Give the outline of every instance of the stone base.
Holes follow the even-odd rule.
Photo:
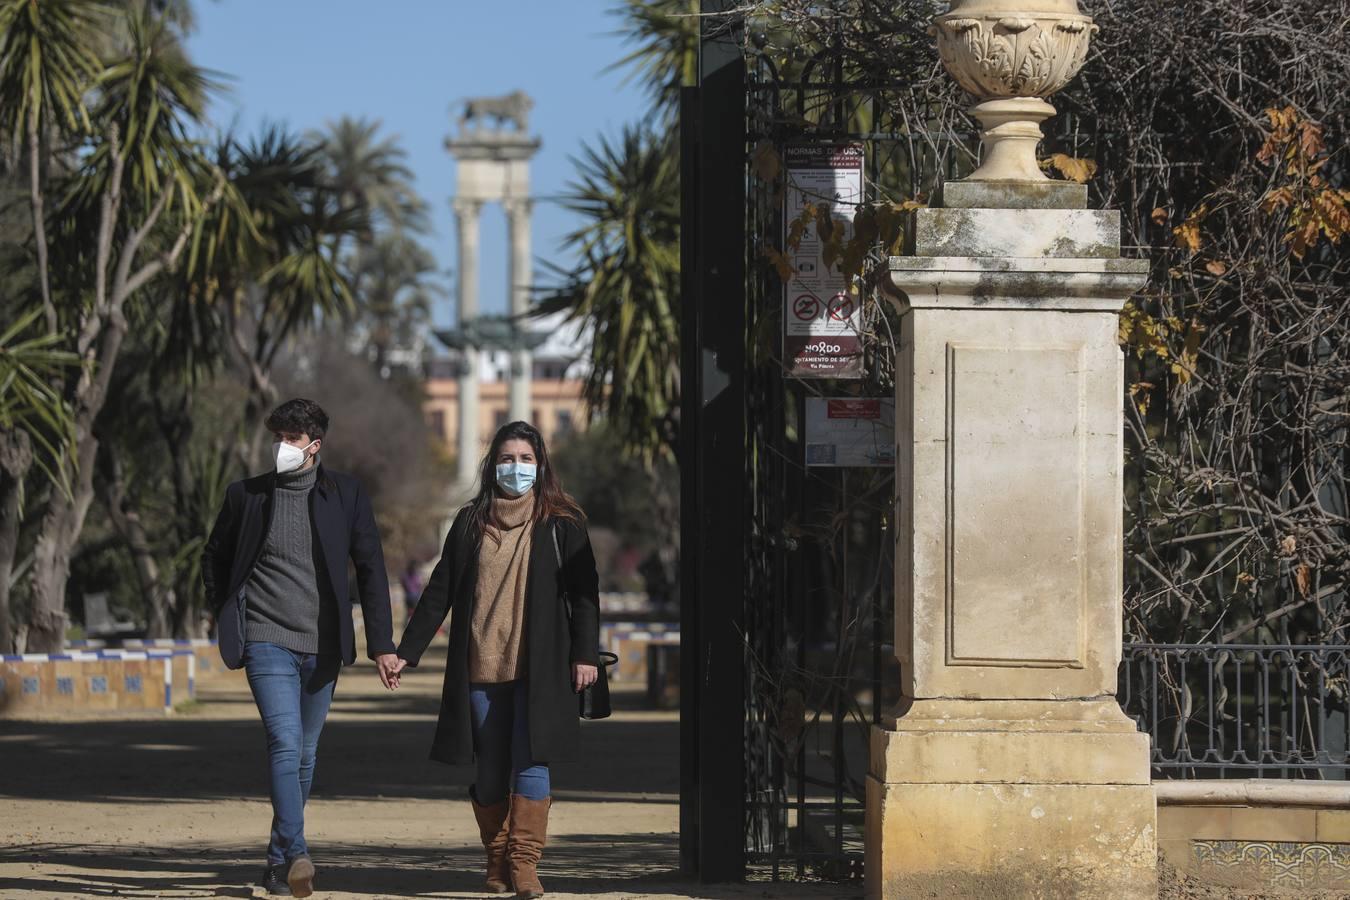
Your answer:
[[[993,898],[1012,897],[1139,898],[1156,896],[1156,809],[1149,769],[1149,741],[1109,698],[1071,701],[911,701],[902,717],[872,730],[868,781],[865,873],[868,898],[952,897]]]
[[[925,208],[914,211],[910,245],[911,255],[919,257],[978,257],[1042,259],[1051,258],[1109,259],[1118,257],[1121,238],[1120,212],[1112,210],[1012,208],[1008,209]]]
[[[1154,795],[1151,785],[1006,784],[884,784],[872,775],[867,776],[865,894],[869,900],[911,898],[1098,898],[1115,900],[1156,899],[1156,822]]]
[[[1034,182],[1022,181],[957,181],[944,183],[939,205],[951,209],[1021,208],[1026,209],[1084,209],[1087,205],[1087,185],[1073,182],[1047,180]]]

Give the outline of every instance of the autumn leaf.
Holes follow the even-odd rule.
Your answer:
[[[787,282],[791,280],[795,273],[791,262],[784,253],[773,247],[763,246],[760,253],[771,263],[782,281]]]
[[[815,222],[817,233],[823,241],[829,241],[833,235],[834,227],[834,223],[832,218],[829,204],[822,203],[815,206],[816,212]]]
[[[1296,538],[1292,535],[1287,535],[1280,541],[1280,549],[1283,555],[1292,556],[1295,552],[1297,548],[1297,543]]]
[[[1066,179],[1078,183],[1085,183],[1096,175],[1098,168],[1097,164],[1094,160],[1072,157],[1061,153],[1057,153],[1039,162],[1040,167],[1048,171],[1053,169]]]
[[[1142,358],[1151,354],[1162,360],[1168,360],[1171,355],[1166,341],[1172,329],[1167,323],[1145,313],[1132,303],[1127,303],[1120,314],[1118,337],[1121,344],[1132,348],[1138,357]]]
[[[1146,416],[1148,411],[1151,398],[1151,392],[1155,385],[1148,382],[1137,382],[1129,386],[1129,395],[1135,404],[1140,414]]]
[[[772,182],[777,179],[782,169],[781,160],[772,141],[763,138],[756,145],[751,157],[751,171],[763,181]]]
[[[1311,589],[1311,569],[1305,564],[1301,564],[1295,570],[1295,582],[1300,595],[1306,598],[1310,595]]]
[[[827,270],[833,268],[838,261],[841,255],[841,246],[837,241],[827,240],[822,243],[821,252],[821,258],[823,264]]]
[[[1205,329],[1197,320],[1193,319],[1187,331],[1181,354],[1172,365],[1171,369],[1181,384],[1187,384],[1197,371],[1200,344]]]
[[[1152,211],[1151,218],[1155,225],[1162,226],[1167,223],[1169,216],[1168,211],[1162,207],[1157,207]]]
[[[1206,264],[1205,268],[1208,272],[1216,277],[1222,277],[1228,270],[1228,266],[1223,262],[1219,260],[1212,260]]]
[[[1292,189],[1288,187],[1281,187],[1267,193],[1262,200],[1261,208],[1264,213],[1268,215],[1278,210],[1287,208],[1294,203],[1294,194]]]
[[[794,250],[798,249],[807,229],[816,216],[816,208],[814,204],[806,204],[796,219],[790,222],[786,242],[787,247]]]
[[[1197,210],[1190,214],[1182,224],[1172,230],[1178,247],[1188,250],[1192,254],[1198,253],[1202,246],[1202,237],[1200,226],[1208,212],[1207,205],[1202,204]]]

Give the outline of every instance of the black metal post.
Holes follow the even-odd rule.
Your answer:
[[[683,183],[682,262],[684,266],[682,378],[682,553],[685,565],[682,587],[682,721],[681,838],[682,865],[705,882],[739,880],[744,877],[745,780],[744,775],[745,692],[742,623],[748,538],[746,426],[745,169],[745,67],[739,46],[730,35],[705,33],[700,44],[700,81],[696,97],[685,94]],[[732,6],[730,0],[701,0],[702,13],[716,14]]]
[[[697,135],[699,90],[695,87],[684,87],[681,92],[680,122],[681,210],[681,410],[679,456],[681,482],[680,663],[680,870],[687,875],[698,875],[699,769],[698,712],[700,653],[697,580],[699,572],[698,504],[700,497],[698,458],[700,417],[696,400],[702,392],[699,374],[699,319],[697,257],[694,238],[698,220],[698,184]]]

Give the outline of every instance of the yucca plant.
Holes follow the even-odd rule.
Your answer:
[[[73,421],[68,403],[53,387],[77,360],[74,354],[59,349],[59,336],[41,330],[42,309],[32,309],[0,333],[0,652],[11,653],[16,649],[10,601],[24,500],[24,485],[30,469],[35,463],[60,493],[68,497],[71,491],[67,461],[73,437]]]
[[[26,145],[31,209],[39,288],[48,332],[55,332],[58,327],[56,306],[52,298],[49,269],[49,248],[45,226],[45,166],[50,141],[89,130],[91,120],[83,99],[101,69],[93,38],[109,18],[107,5],[99,0],[0,0],[0,135],[4,135],[11,156],[18,158],[20,144]]]
[[[570,319],[584,321],[592,333],[589,376],[586,388],[587,404],[610,421],[626,450],[647,460],[674,455],[679,397],[679,210],[678,165],[660,136],[643,128],[627,128],[616,143],[602,137],[596,147],[587,147],[578,162],[578,177],[561,200],[565,207],[582,216],[583,224],[564,238],[564,247],[579,258],[574,268],[562,272],[565,283],[540,302],[540,315],[566,310]]]
[[[20,42],[7,29],[0,50],[0,98],[32,97],[40,84],[50,84],[51,109],[75,110],[78,129],[54,114],[49,128],[61,138],[62,159],[71,172],[63,177],[59,215],[44,215],[40,189],[33,215],[36,242],[51,240],[52,261],[39,252],[39,280],[51,279],[50,290],[42,288],[49,333],[60,334],[62,350],[76,353],[81,365],[67,376],[53,378],[52,388],[72,410],[73,441],[69,456],[70,492],[53,492],[35,524],[29,645],[38,652],[60,649],[64,639],[66,590],[72,557],[94,494],[94,463],[100,443],[94,425],[104,407],[134,309],[148,287],[175,269],[203,212],[221,200],[225,186],[188,137],[189,124],[199,119],[212,78],[186,60],[176,36],[150,5],[79,3],[74,0],[0,0],[0,22],[28,29],[32,39]],[[30,74],[50,64],[53,74],[44,82]],[[0,119],[11,143],[17,119]],[[90,61],[101,54],[95,75],[90,78]],[[59,23],[54,11],[69,13]]]

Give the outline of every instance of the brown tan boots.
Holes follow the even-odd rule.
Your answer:
[[[508,859],[509,800],[503,800],[490,806],[480,805],[472,788],[470,792],[473,809],[487,857],[486,888],[491,893],[509,893],[512,889],[510,866]]]
[[[537,873],[537,866],[546,843],[547,827],[551,798],[533,800],[514,794],[510,797],[510,812],[508,852],[510,859],[510,875],[515,888],[517,900],[531,900],[544,897],[544,890]]]

